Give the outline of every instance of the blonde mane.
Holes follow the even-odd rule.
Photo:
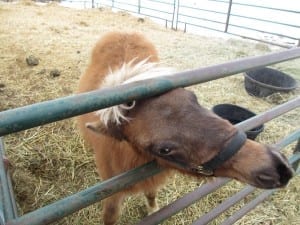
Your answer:
[[[167,76],[172,74],[176,71],[172,68],[168,67],[162,67],[157,63],[151,63],[146,59],[141,61],[136,64],[134,64],[135,59],[128,63],[124,63],[121,68],[115,71],[111,71],[105,78],[101,84],[99,88],[104,88],[115,87],[120,85],[142,80],[159,77],[160,76]],[[103,109],[97,111],[96,113],[100,118],[106,127],[110,122],[115,124],[120,125],[122,121],[127,121],[127,122],[131,119],[125,116],[125,111],[132,109],[135,105],[135,101],[129,106],[125,104],[118,105]]]

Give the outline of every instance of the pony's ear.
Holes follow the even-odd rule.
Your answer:
[[[96,122],[89,122],[85,124],[87,128],[97,133],[103,133],[104,131],[105,126],[99,121],[94,121]]]
[[[98,121],[94,121],[96,122],[92,122],[86,123],[86,127],[94,132],[105,135],[110,136],[120,141],[121,141],[125,138],[124,137],[120,128],[121,127],[116,125],[110,124],[109,123],[106,127],[102,122]]]

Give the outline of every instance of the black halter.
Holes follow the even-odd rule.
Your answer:
[[[173,164],[175,164],[185,170],[195,173],[201,174],[207,176],[212,176],[214,173],[215,169],[222,165],[222,164],[228,160],[235,154],[239,151],[246,141],[247,139],[246,134],[242,131],[238,130],[233,136],[228,144],[222,148],[220,152],[215,156],[213,158],[206,162],[201,165],[188,165],[188,163],[173,158],[171,159],[163,156],[151,151],[151,153],[163,158]]]
[[[225,161],[229,160],[233,155],[239,151],[244,144],[247,139],[246,135],[243,131],[238,130],[227,145],[213,158],[210,160],[199,166],[190,168],[191,172],[194,172],[208,176],[210,176],[214,174],[214,170],[218,167],[222,165]]]

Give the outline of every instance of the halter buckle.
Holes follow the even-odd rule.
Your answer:
[[[206,169],[204,166],[200,165],[199,165],[196,170],[197,172],[197,173],[207,176],[211,176],[215,173],[211,170],[209,169]]]

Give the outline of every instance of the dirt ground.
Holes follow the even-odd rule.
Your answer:
[[[69,95],[74,92],[79,78],[86,68],[91,50],[96,41],[107,31],[117,30],[141,32],[154,42],[160,53],[161,60],[164,65],[176,67],[179,71],[216,64],[247,56],[261,55],[276,50],[264,44],[231,38],[225,39],[193,35],[166,29],[146,19],[144,21],[123,12],[114,13],[107,9],[99,9],[79,10],[61,7],[56,4],[38,5],[29,1],[23,1],[19,3],[0,3],[0,111]],[[99,181],[96,171],[91,151],[85,147],[77,131],[73,118],[6,136],[4,140],[8,157],[11,162],[13,183],[20,214],[28,212],[91,186]],[[229,103],[241,105],[257,113],[262,112],[299,95],[299,90],[286,94],[275,95],[265,99],[256,98],[248,95],[244,89],[242,73],[238,75],[190,87],[196,93],[200,103],[208,108],[221,103]],[[293,179],[287,187],[277,192],[235,224],[269,224],[295,225],[300,224],[300,176]],[[162,223],[168,225],[190,224],[196,219],[234,193],[241,189],[244,185],[238,182],[233,181]],[[260,142],[273,144],[290,133],[300,128],[300,110],[296,109],[264,125],[266,130],[257,138]],[[163,206],[175,200],[204,183],[204,181],[178,174],[174,179],[170,179],[168,185],[159,192],[159,204]],[[84,225],[100,224],[102,203],[100,202],[63,219],[55,224]],[[142,196],[133,196],[126,201],[119,224],[125,225],[134,224],[146,215],[145,202]],[[272,66],[300,79],[300,59]],[[250,196],[217,218],[212,224],[218,224],[250,200]],[[25,59],[31,55],[39,59],[39,64],[35,66],[28,66]],[[291,154],[294,144],[283,150],[287,155]],[[52,73],[58,70],[57,77]]]

